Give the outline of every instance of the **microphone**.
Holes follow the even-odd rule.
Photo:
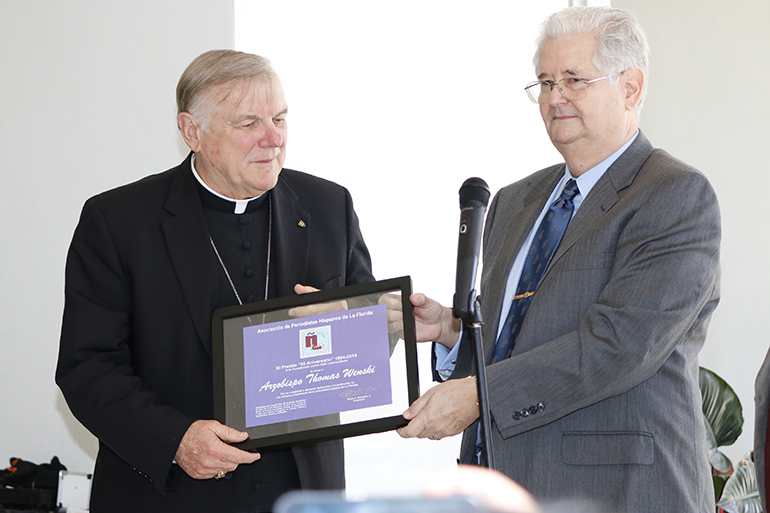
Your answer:
[[[467,321],[473,314],[476,291],[474,287],[478,266],[485,211],[490,197],[490,193],[487,183],[481,178],[474,177],[466,180],[461,187],[459,191],[461,214],[459,232],[455,295],[453,303],[453,314],[457,318]]]

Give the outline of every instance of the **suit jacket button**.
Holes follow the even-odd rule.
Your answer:
[[[512,414],[514,420],[520,420],[521,416],[520,412],[514,412],[513,415]]]
[[[536,406],[531,406],[529,409],[529,413],[533,415],[537,413],[538,411],[538,407]]]
[[[520,412],[523,417],[528,417],[530,414],[528,410],[526,409],[524,409]]]
[[[543,402],[540,402],[537,406],[538,410],[540,411],[544,411],[545,407]]]

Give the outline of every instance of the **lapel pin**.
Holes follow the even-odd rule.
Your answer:
[[[298,226],[302,228],[304,228],[306,227],[306,223],[302,220],[301,219],[298,223]]]

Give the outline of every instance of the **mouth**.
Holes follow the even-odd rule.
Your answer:
[[[566,111],[562,108],[556,108],[552,109],[550,113],[552,120],[565,120],[572,119],[578,117],[576,113],[568,111]]]
[[[563,124],[568,124],[568,123],[577,119],[577,117],[573,116],[562,116],[558,117],[552,118],[551,123],[555,126],[559,126]]]
[[[276,155],[271,157],[253,160],[252,163],[258,164],[260,165],[271,164],[277,160],[278,156],[279,155]]]
[[[551,119],[555,121],[564,121],[574,119],[578,117],[574,115],[564,114],[554,114]]]

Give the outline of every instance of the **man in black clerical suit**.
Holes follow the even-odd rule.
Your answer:
[[[280,81],[264,57],[220,49],[199,56],[182,75],[177,88],[178,126],[192,153],[177,167],[90,198],[85,205],[68,254],[62,334],[56,379],[74,415],[100,440],[91,494],[91,512],[238,512],[269,511],[275,498],[289,489],[344,488],[343,442],[337,441],[296,447],[282,451],[259,454],[242,451],[228,444],[244,440],[248,436],[213,420],[211,314],[216,308],[254,301],[373,280],[370,260],[347,189],[328,181],[284,168],[287,108]]]

